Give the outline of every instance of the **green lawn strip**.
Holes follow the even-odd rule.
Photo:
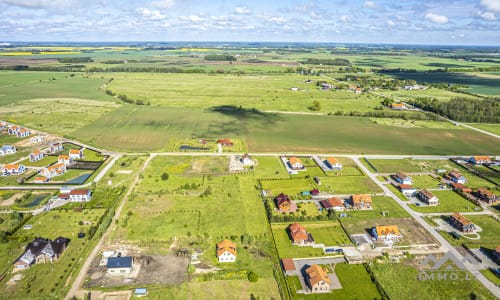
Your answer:
[[[319,186],[319,190],[336,194],[354,194],[375,193],[379,193],[383,191],[369,178],[364,176],[338,176],[336,177],[327,177],[321,178],[321,186]]]
[[[485,269],[487,270],[480,270],[481,273],[490,281],[496,285],[500,285],[500,277],[499,277],[489,269]]]
[[[422,189],[437,188],[441,185],[441,182],[437,179],[433,177],[430,175],[411,175],[412,181],[412,186],[418,189]]]
[[[290,178],[282,162],[279,157],[264,157],[258,156],[253,158],[257,160],[257,166],[255,167],[254,174],[255,177],[260,179],[283,178]]]
[[[29,158],[21,162],[23,164],[26,166],[39,167],[46,167],[56,162],[57,162],[58,158],[57,156],[53,156],[45,155],[44,158],[38,161],[34,162],[30,162],[29,159]]]
[[[414,164],[412,160],[408,159],[368,159],[371,164],[377,169],[378,173],[395,173],[399,171],[408,172],[419,172],[422,170]]]
[[[453,191],[431,191],[439,200],[439,206],[417,206],[411,203],[410,206],[414,211],[425,213],[448,212],[464,212],[481,211],[482,209],[478,206],[471,202],[465,199]]]

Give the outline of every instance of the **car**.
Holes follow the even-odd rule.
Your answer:
[[[420,203],[416,202],[418,203],[415,203],[416,206],[420,206]]]

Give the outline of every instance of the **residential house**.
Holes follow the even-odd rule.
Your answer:
[[[223,139],[219,139],[217,140],[217,144],[219,144],[223,146],[233,146],[234,144],[229,138],[225,138]]]
[[[305,277],[308,285],[312,293],[325,293],[330,292],[330,288],[331,280],[327,273],[323,270],[321,266],[314,264],[305,270],[306,275]]]
[[[71,149],[69,152],[69,158],[73,159],[74,160],[79,160],[83,159],[84,156],[83,149]]]
[[[16,136],[19,138],[21,138],[28,137],[31,133],[32,132],[28,129],[24,128],[20,128],[16,133]]]
[[[282,193],[280,193],[275,199],[275,203],[280,212],[295,212],[297,208],[295,203],[291,201],[291,200],[286,194]]]
[[[409,176],[405,173],[400,171],[395,174],[394,178],[397,182],[401,184],[410,185],[412,184],[412,180],[410,176]]]
[[[416,192],[417,191],[416,188],[415,188],[410,185],[404,184],[400,184],[399,187],[400,190],[404,195],[409,196],[414,195]]]
[[[327,210],[330,210],[341,211],[345,209],[344,204],[342,199],[335,197],[333,197],[328,199],[320,201],[321,206]]]
[[[17,135],[17,132],[22,128],[16,125],[13,125],[8,128],[8,134],[11,135]]]
[[[450,217],[449,221],[451,222],[449,223],[462,232],[467,233],[471,233],[475,232],[476,229],[474,224],[468,219],[459,213],[453,213]]]
[[[49,153],[56,153],[62,151],[64,148],[62,143],[52,143],[51,145],[50,143],[49,149]]]
[[[303,163],[302,162],[299,158],[295,157],[290,157],[288,161],[290,166],[293,170],[300,170],[304,169]]]
[[[466,178],[459,172],[455,170],[450,172],[449,172],[448,176],[450,180],[454,182],[454,183],[465,184],[466,182]]]
[[[57,163],[50,166],[42,168],[39,173],[43,176],[49,179],[64,174],[67,170],[67,168],[65,164],[63,163]]]
[[[371,208],[372,199],[370,194],[356,194],[351,196],[351,204],[353,208],[358,209],[367,209]]]
[[[350,91],[356,94],[360,94],[362,93],[362,89],[361,88],[354,85],[350,85],[349,87],[349,91]]]
[[[324,90],[329,90],[333,88],[333,85],[326,83],[321,83],[320,86],[321,84],[321,89]]]
[[[40,143],[44,141],[45,139],[45,135],[36,135],[38,136],[31,137],[30,140],[31,143]]]
[[[30,153],[29,157],[29,161],[31,162],[35,162],[40,160],[43,159],[44,155],[40,150],[36,150],[31,153]]]
[[[481,200],[491,205],[492,204],[498,201],[499,197],[498,197],[491,191],[486,188],[479,188],[474,194]]]
[[[314,244],[314,240],[311,234],[306,231],[305,228],[296,222],[292,224],[288,227],[288,228],[291,240],[292,240],[293,244],[298,245],[307,245]]]
[[[16,147],[9,145],[5,145],[0,148],[0,156],[8,155],[16,153]]]
[[[376,226],[372,228],[372,234],[375,239],[375,240],[380,241],[387,245],[391,245],[395,242],[402,237],[397,226],[398,225],[386,225],[384,226]]]
[[[340,170],[342,169],[342,165],[336,158],[332,157],[327,157],[325,161],[326,164],[330,169],[335,170]]]
[[[435,206],[439,204],[439,202],[438,198],[429,191],[427,189],[423,189],[418,192],[417,197],[422,201],[426,203],[430,206]]]
[[[75,190],[71,190],[69,194],[69,200],[72,202],[87,202],[91,200],[91,192],[90,190],[74,189]]]
[[[254,166],[255,164],[255,162],[249,154],[245,154],[241,156],[240,161],[244,166]]]
[[[237,254],[236,248],[236,244],[226,239],[225,239],[219,243],[217,243],[217,253],[218,261],[221,262],[235,262]]]
[[[406,108],[404,104],[405,103],[399,102],[397,103],[392,103],[390,107],[391,109],[396,110],[405,110]]]
[[[124,256],[126,257],[109,257],[107,260],[107,273],[111,275],[123,275],[131,273],[133,265],[133,258],[129,256]]]
[[[283,258],[282,257],[281,262],[285,275],[290,276],[292,276],[297,275],[296,270],[296,268],[292,258]]]
[[[68,155],[59,155],[58,158],[58,163],[66,165],[70,165],[74,162],[73,158]]]
[[[1,174],[2,176],[19,175],[24,173],[25,169],[24,165],[20,164],[4,164],[1,169]]]
[[[59,237],[52,241],[48,239],[37,237],[31,242],[27,245],[25,251],[14,263],[14,271],[17,271],[27,269],[34,264],[44,263],[57,261],[62,254],[65,250],[70,240],[63,237]]]
[[[487,156],[473,156],[469,158],[469,160],[471,163],[476,165],[483,164],[491,163],[492,162],[491,157]]]
[[[3,130],[7,128],[8,126],[8,124],[6,122],[0,121],[0,130]]]
[[[35,184],[39,184],[46,183],[49,181],[49,178],[40,176],[39,177],[35,177],[33,181]]]

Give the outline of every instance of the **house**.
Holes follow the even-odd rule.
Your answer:
[[[333,198],[328,198],[330,199],[320,201],[321,206],[327,210],[330,210],[341,211],[345,209],[344,204],[342,199],[335,197],[331,197]]]
[[[21,128],[19,126],[13,125],[9,127],[8,130],[8,134],[11,135],[17,135],[17,133]]]
[[[333,88],[334,87],[330,84],[326,83],[324,83],[319,84],[321,85],[321,89],[324,90],[329,90]]]
[[[91,200],[91,192],[90,190],[74,189],[75,190],[71,190],[69,194],[69,200],[72,202],[87,202]]]
[[[275,201],[276,205],[280,212],[295,212],[297,208],[295,203],[291,201],[291,200],[286,194],[280,193],[275,199]]]
[[[367,209],[371,208],[372,199],[370,194],[357,194],[351,196],[351,204],[353,208],[358,209]]]
[[[498,201],[498,197],[491,191],[486,188],[479,188],[474,194],[481,200],[491,205],[492,204]]]
[[[471,233],[475,232],[475,225],[468,219],[459,213],[453,213],[450,217],[449,221],[451,222],[449,223],[462,232],[467,233]]]
[[[290,237],[294,245],[307,245],[314,244],[314,240],[311,234],[306,231],[305,228],[296,222],[295,222],[288,227]]]
[[[420,190],[417,195],[418,199],[426,203],[430,206],[435,206],[439,204],[439,202],[438,198],[429,191],[426,189],[422,189],[424,190]]]
[[[494,261],[498,264],[500,264],[500,245],[496,247],[492,252],[493,257]]]
[[[469,162],[476,165],[483,164],[491,163],[492,162],[491,157],[487,156],[473,156],[469,158]]]
[[[131,273],[133,264],[133,260],[131,256],[127,256],[125,257],[109,257],[107,260],[107,273],[111,275],[120,275],[127,274]]]
[[[44,141],[45,140],[45,136],[43,135],[36,135],[38,136],[31,137],[30,140],[31,143],[40,143]]]
[[[255,162],[249,154],[245,154],[241,156],[240,161],[244,166],[254,166],[255,164]]]
[[[336,158],[332,157],[327,157],[325,161],[326,164],[330,169],[335,170],[340,170],[342,169],[342,165]]]
[[[310,190],[310,195],[315,196],[319,195],[320,193],[321,192],[317,189],[312,189],[314,190]]]
[[[35,177],[33,181],[34,183],[38,184],[45,183],[49,181],[49,178],[45,177],[44,177],[38,176],[40,177]]]
[[[361,88],[353,85],[350,85],[349,87],[349,91],[350,91],[356,94],[361,94],[362,90]]]
[[[0,148],[0,156],[2,156],[16,153],[16,147],[9,145],[5,145]]]
[[[223,139],[219,139],[217,140],[217,144],[219,144],[223,146],[233,146],[234,144],[229,138],[225,138]]]
[[[236,249],[236,244],[226,239],[225,239],[219,243],[217,243],[217,253],[218,261],[221,262],[234,262],[236,259],[237,254]]]
[[[466,178],[459,172],[455,170],[450,172],[449,172],[448,176],[450,180],[454,182],[454,183],[465,184],[466,182]]]
[[[31,133],[32,132],[28,129],[24,128],[20,128],[16,133],[16,136],[19,138],[21,138],[28,137]]]
[[[391,109],[396,110],[405,110],[406,108],[404,104],[405,103],[399,102],[397,103],[392,103],[390,107]]]
[[[5,164],[2,166],[1,173],[2,176],[19,175],[24,173],[25,169],[24,165],[20,164]]]
[[[290,167],[294,170],[300,170],[304,169],[304,167],[301,160],[296,157],[290,157],[289,159],[289,163]]]
[[[64,174],[67,170],[66,165],[63,163],[58,163],[51,165],[52,166],[42,168],[39,173],[43,176],[49,179]]]
[[[395,174],[394,178],[398,183],[407,185],[411,185],[412,183],[412,179],[405,173],[400,171]]]
[[[14,263],[14,271],[17,271],[27,269],[34,264],[44,263],[57,261],[62,254],[65,250],[70,240],[63,237],[59,237],[52,241],[48,239],[37,237],[31,242],[27,245],[25,251]]]
[[[410,185],[404,184],[400,184],[399,187],[400,190],[404,195],[409,196],[410,196],[416,193],[416,188],[415,188]]]
[[[282,257],[281,262],[285,275],[290,276],[298,275],[296,273],[296,268],[292,258],[283,258]]]
[[[44,155],[40,150],[36,150],[31,153],[30,153],[29,157],[29,161],[31,162],[35,162],[40,160],[43,159]]]
[[[83,149],[71,149],[69,152],[69,158],[73,159],[74,160],[78,160],[83,159],[84,155],[83,153]]]
[[[49,153],[56,153],[62,151],[64,148],[62,143],[52,143],[54,144],[50,144],[49,149]]]
[[[372,228],[372,235],[375,239],[375,240],[384,242],[384,244],[389,245],[391,245],[400,238],[402,237],[397,226],[395,225],[388,225],[384,226],[376,226]]]
[[[74,162],[73,158],[68,155],[59,155],[58,158],[58,163],[66,165],[70,165]]]
[[[325,293],[330,292],[330,288],[331,280],[326,272],[319,265],[315,264],[305,270],[306,275],[305,277],[308,285],[312,293]]]
[[[465,187],[463,184],[459,183],[457,183],[453,182],[452,184],[451,182],[451,186],[454,190],[463,192],[464,193],[471,193],[473,189]]]

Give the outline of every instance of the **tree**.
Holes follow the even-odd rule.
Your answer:
[[[164,181],[168,180],[169,178],[169,174],[165,172],[161,175],[161,179]]]
[[[316,100],[314,101],[313,101],[311,105],[308,108],[309,110],[314,111],[319,111],[321,108],[320,102]]]
[[[3,230],[1,231],[0,232],[0,243],[6,243],[8,241],[7,238],[7,232]]]
[[[251,282],[257,282],[259,278],[258,279],[258,275],[255,272],[251,271],[249,271],[248,274],[248,280]]]

